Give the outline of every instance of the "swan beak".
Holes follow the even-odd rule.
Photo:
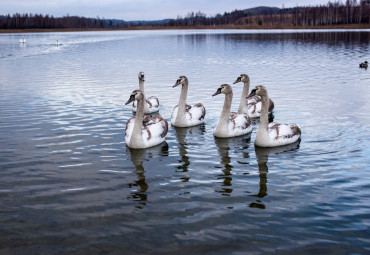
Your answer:
[[[221,88],[217,88],[219,89],[211,96],[213,97],[219,94],[221,94]]]
[[[256,95],[256,90],[258,89],[253,89],[250,93],[246,98],[248,98]]]
[[[127,105],[135,100],[135,95],[131,94],[131,95],[129,99],[125,104],[126,105]]]
[[[181,80],[179,78],[174,85],[172,87],[174,88],[179,85],[180,85]]]
[[[235,82],[232,83],[235,84],[239,82],[241,82],[241,77],[238,77]]]

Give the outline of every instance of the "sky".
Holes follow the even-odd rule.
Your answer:
[[[179,16],[185,17],[189,12],[195,12],[200,11],[204,13],[208,16],[214,16],[219,13],[230,12],[236,9],[240,10],[259,6],[284,7],[306,6],[311,5],[327,4],[330,0],[234,0],[0,0],[0,15],[20,13],[20,14],[27,13],[49,15],[56,17],[60,17],[68,15],[73,16],[80,16],[92,18],[120,19],[128,21],[137,20],[157,20],[169,18],[176,18]]]

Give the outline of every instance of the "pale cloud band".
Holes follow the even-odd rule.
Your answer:
[[[208,16],[213,16],[219,13],[229,12],[238,9],[240,10],[259,6],[282,7],[289,7],[315,5],[324,5],[328,3],[328,0],[312,0],[294,1],[268,0],[264,1],[254,0],[182,0],[92,0],[13,0],[0,0],[1,11],[0,15],[4,15],[17,13],[48,14],[57,17],[66,16],[67,14],[88,17],[96,17],[113,19],[134,20],[156,20],[170,18],[175,18],[179,15],[183,17],[188,13],[192,11],[196,12],[200,11],[204,13]]]

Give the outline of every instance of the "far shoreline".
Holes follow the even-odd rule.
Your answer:
[[[62,32],[73,32],[104,31],[124,31],[147,30],[215,30],[219,29],[234,30],[297,30],[295,29],[312,30],[327,29],[331,30],[340,29],[370,29],[370,24],[344,24],[342,25],[318,26],[257,26],[235,25],[209,26],[195,26],[191,27],[185,26],[176,26],[172,27],[164,26],[142,26],[138,27],[116,28],[71,28],[49,29],[0,29],[0,33],[39,33]]]

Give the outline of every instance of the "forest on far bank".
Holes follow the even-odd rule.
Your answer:
[[[170,19],[151,21],[127,21],[115,19],[95,18],[90,18],[75,16],[54,17],[48,14],[17,14],[0,15],[0,29],[105,29],[135,28],[146,27],[206,27],[229,26],[249,26],[254,27],[258,26],[269,27],[295,27],[326,26],[360,24],[370,25],[370,0],[346,0],[344,3],[340,1],[329,2],[325,5],[294,7],[294,8],[258,7],[241,10],[235,10],[231,12],[227,12],[210,17],[208,17],[200,11],[196,12],[190,12],[184,17],[179,16],[175,19]]]

